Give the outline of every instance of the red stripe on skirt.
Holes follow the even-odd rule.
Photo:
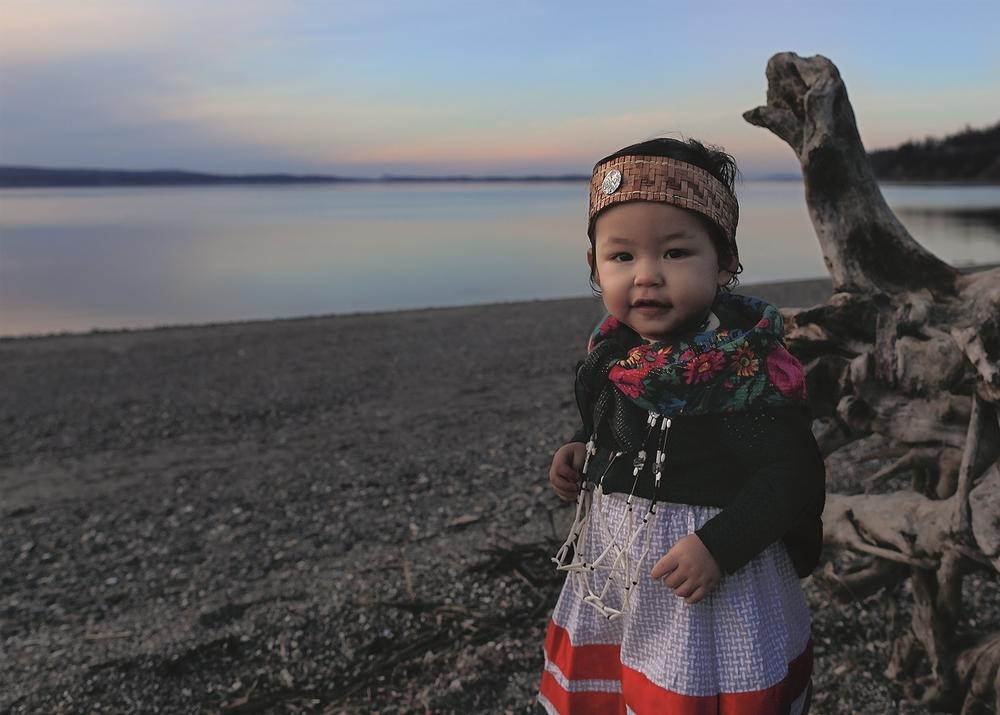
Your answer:
[[[540,691],[559,713],[571,713],[575,715],[626,715],[625,703],[620,693],[603,691],[566,691],[549,671],[544,671],[541,680]]]
[[[574,646],[566,629],[558,625],[550,617],[544,645],[544,649],[549,658],[567,678],[578,680],[599,679],[620,681],[622,677],[622,667],[620,657],[620,646],[616,644],[590,644]]]
[[[677,715],[783,715],[788,712],[792,702],[805,691],[812,673],[813,659],[812,638],[808,640],[804,650],[790,662],[787,677],[772,686],[762,690],[704,696],[694,696],[679,694],[656,685],[644,674],[620,663],[620,646],[611,644],[572,645],[568,632],[550,618],[544,646],[546,654],[569,681],[597,679],[620,681],[622,692],[588,691],[566,691],[549,671],[543,672],[539,690],[561,714],[624,713],[626,704],[639,715],[667,712]]]

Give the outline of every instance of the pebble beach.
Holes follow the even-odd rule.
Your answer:
[[[549,560],[564,538],[574,508],[551,493],[546,476],[552,453],[573,433],[578,421],[572,388],[573,368],[603,307],[596,298],[578,298],[461,307],[7,339],[0,344],[0,713],[535,713],[545,625],[563,580]],[[815,615],[814,713],[926,713],[883,675],[893,629],[880,596],[842,606],[809,579],[802,581]],[[785,308],[823,303],[831,292],[829,279],[739,287]],[[833,473],[827,490],[839,490]]]

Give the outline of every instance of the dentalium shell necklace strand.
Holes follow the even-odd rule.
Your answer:
[[[778,308],[756,297],[720,292],[712,311],[693,336],[670,343],[643,343],[626,350],[623,346],[643,341],[639,335],[609,315],[605,317],[592,334],[587,352],[596,359],[588,367],[608,381],[600,395],[613,398],[615,414],[628,402],[647,412],[645,439],[640,443],[618,437],[616,426],[609,424],[613,437],[609,463],[597,480],[586,479],[592,458],[598,451],[598,434],[602,421],[597,415],[588,441],[574,519],[568,536],[552,560],[559,571],[566,571],[580,598],[611,620],[621,617],[635,600],[633,593],[644,579],[641,572],[659,510],[657,498],[663,476],[667,438],[672,418],[696,414],[721,414],[809,403],[803,367],[784,347],[784,321]],[[628,453],[636,455],[633,462],[633,483],[623,503],[619,493],[605,493],[604,482],[613,465]],[[643,468],[651,467],[655,483],[652,499],[637,501],[635,493]],[[748,330],[721,326],[715,307],[739,314],[753,327]],[[591,534],[607,537],[607,547],[588,555],[587,545]],[[619,590],[621,609],[604,601],[613,582]],[[623,509],[617,524],[609,524],[607,515],[619,513],[604,502],[610,497]],[[651,466],[644,448],[658,444]],[[640,515],[636,505],[648,502],[648,508]],[[610,356],[611,366],[599,367]],[[642,546],[638,558],[629,556]]]
[[[618,619],[628,610],[631,595],[640,582],[640,572],[649,548],[651,533],[650,529],[657,513],[657,503],[654,495],[646,512],[635,516],[634,494],[640,473],[647,463],[646,451],[641,449],[633,463],[633,483],[625,502],[625,509],[618,524],[611,524],[603,520],[603,500],[609,498],[603,488],[604,478],[614,463],[625,454],[621,451],[615,452],[596,485],[586,480],[590,458],[597,452],[595,431],[588,441],[574,519],[568,537],[552,560],[559,570],[568,572],[579,597],[610,620]],[[660,432],[659,446],[652,465],[656,490],[660,486],[665,458],[665,444],[672,419],[654,412],[648,412],[646,444],[657,426]],[[609,536],[608,546],[589,563],[581,557],[588,530],[595,528]],[[620,610],[606,604],[604,599],[612,582],[616,582],[622,593]],[[629,554],[637,542],[643,544],[639,559],[630,562]],[[571,547],[574,553],[572,562],[567,560]],[[591,586],[591,573],[596,577]]]

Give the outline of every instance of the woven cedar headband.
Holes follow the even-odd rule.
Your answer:
[[[589,229],[598,213],[610,205],[633,200],[661,201],[699,212],[721,227],[727,238],[734,255],[738,256],[735,235],[738,218],[738,204],[734,195],[721,181],[704,169],[669,157],[624,155],[604,162],[595,167],[590,186]]]

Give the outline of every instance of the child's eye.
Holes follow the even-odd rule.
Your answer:
[[[671,249],[666,252],[664,256],[671,256],[671,254],[677,254],[673,257],[681,257],[688,254],[687,250],[679,249]]]
[[[611,256],[611,261],[618,261],[618,262],[631,260],[632,257],[631,254],[624,252],[619,252],[621,253],[616,253]]]

